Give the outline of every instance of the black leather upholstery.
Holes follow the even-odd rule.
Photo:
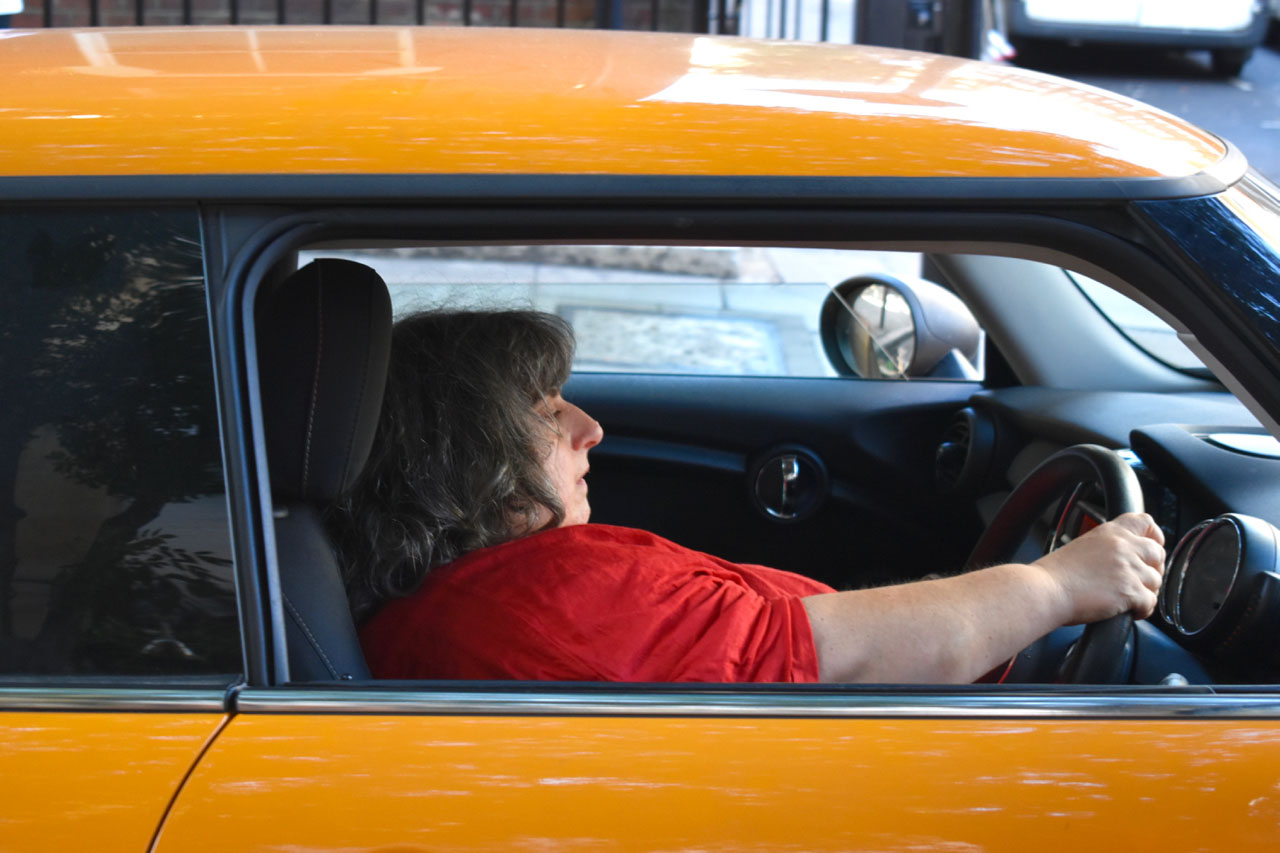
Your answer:
[[[367,459],[379,413],[385,383],[390,343],[390,302],[385,284],[372,268],[350,261],[323,258],[301,269],[275,286],[258,309],[258,344],[272,488],[275,495],[313,502],[328,502],[351,484]]]
[[[370,673],[359,643],[338,565],[316,509],[295,503],[282,513],[278,508],[275,527],[291,681],[359,680],[370,678]]]
[[[391,310],[386,285],[375,271],[361,264],[337,259],[316,260],[258,296],[257,341],[266,438],[274,506],[276,543],[285,614],[291,681],[303,681],[369,678],[369,672],[357,639],[335,554],[321,522],[319,510],[353,482],[368,457],[384,393],[390,342]]]

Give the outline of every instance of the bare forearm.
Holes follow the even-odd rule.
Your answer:
[[[1038,567],[1010,564],[939,580],[814,596],[804,599],[818,652],[821,680],[828,682],[915,683],[968,683],[1006,660],[1039,637],[1066,622],[1069,616],[1054,586]]]
[[[817,648],[821,680],[831,682],[965,682],[974,680],[1058,626],[1100,620],[1129,611],[1144,619],[1154,608],[1164,566],[1163,535],[1149,515],[1131,512],[1100,526],[1030,565],[1008,564],[945,579],[891,587],[818,595],[803,599]]]

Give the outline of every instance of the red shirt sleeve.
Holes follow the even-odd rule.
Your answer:
[[[548,531],[476,553],[432,575],[415,596],[387,605],[361,632],[374,673],[383,678],[496,678],[654,682],[761,682],[816,681],[819,672],[809,619],[799,599],[832,589],[802,576],[758,566],[735,564],[684,548],[647,532],[599,525],[584,525]]]

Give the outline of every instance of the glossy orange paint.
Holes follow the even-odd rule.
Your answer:
[[[651,718],[552,718],[241,715],[233,720],[192,777],[159,840],[158,850],[581,850],[873,850],[886,851],[1275,850],[1280,843],[1280,733],[1271,721],[1136,721]]]
[[[268,27],[12,31],[0,41],[0,175],[353,174],[559,174],[1053,177],[1108,178],[1196,175],[1220,161],[1226,149],[1218,139],[1158,110],[1096,89],[1018,69],[901,51],[682,35],[526,29]]]
[[[0,776],[3,792],[0,802],[0,848],[8,853],[64,850],[125,851],[147,851],[159,823],[186,773],[225,718],[223,714],[28,712],[0,712]]]

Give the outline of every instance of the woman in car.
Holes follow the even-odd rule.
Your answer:
[[[342,553],[348,590],[372,673],[389,678],[598,680],[654,682],[694,681],[971,682],[1056,627],[1099,620],[1129,611],[1143,618],[1154,609],[1164,564],[1163,535],[1149,515],[1125,514],[1030,564],[998,565],[950,577],[894,586],[839,592],[803,576],[759,566],[734,564],[681,546],[644,531],[589,523],[588,452],[603,438],[600,424],[559,394],[569,375],[574,345],[571,329],[559,317],[533,312],[426,312],[396,323],[385,400],[372,455],[357,484],[329,514],[330,527]]]

